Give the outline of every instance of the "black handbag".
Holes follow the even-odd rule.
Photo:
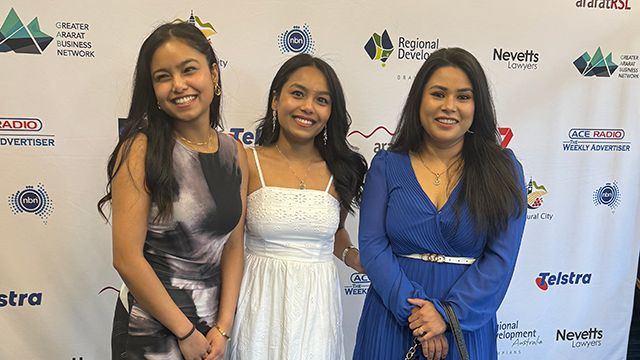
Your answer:
[[[458,354],[461,360],[470,360],[464,339],[462,333],[459,322],[454,310],[451,305],[447,302],[442,302],[443,307],[446,315],[449,321],[449,325],[451,329]],[[417,351],[417,347],[421,345],[417,338],[414,337],[414,345],[410,348],[405,357],[405,360],[414,360],[418,358]]]

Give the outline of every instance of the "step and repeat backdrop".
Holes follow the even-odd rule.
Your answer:
[[[523,165],[529,190],[527,224],[516,270],[508,293],[498,313],[498,356],[502,360],[625,358],[640,240],[639,212],[640,164],[640,0],[446,1],[247,1],[27,1],[7,0],[0,5],[0,196],[0,336],[0,359],[108,360],[112,316],[121,281],[111,265],[111,229],[97,213],[96,204],[105,191],[107,158],[117,141],[119,124],[128,112],[134,66],[140,45],[153,28],[164,22],[191,22],[207,36],[218,54],[223,90],[224,131],[250,147],[256,142],[255,122],[265,111],[269,83],[284,60],[302,51],[322,57],[334,67],[344,86],[353,123],[348,139],[368,160],[388,145],[404,101],[418,68],[435,49],[454,46],[467,48],[484,65],[494,93],[503,146],[513,149]],[[351,357],[362,304],[370,284],[366,275],[355,274],[336,260],[340,269],[347,359]],[[358,213],[346,224],[356,242]]]

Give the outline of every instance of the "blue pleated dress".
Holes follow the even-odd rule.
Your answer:
[[[507,229],[490,242],[475,236],[475,228],[467,208],[463,206],[459,226],[452,206],[459,194],[461,181],[453,190],[447,202],[439,211],[422,189],[416,177],[408,154],[387,152],[382,149],[374,158],[366,178],[360,213],[359,242],[362,261],[372,284],[366,297],[359,325],[353,359],[402,360],[414,339],[407,320],[413,306],[407,302],[407,298],[419,298],[431,301],[446,320],[441,301],[449,301],[457,314],[471,359],[497,360],[496,335],[497,331],[496,312],[506,293],[514,268],[524,228],[526,213],[512,215]],[[472,265],[427,262],[398,256],[418,253],[434,253],[450,256],[478,258]],[[510,150],[505,150],[516,165],[523,193],[526,194],[522,168]],[[459,359],[451,333],[446,331],[449,344],[448,359]],[[419,347],[420,358],[424,359]]]

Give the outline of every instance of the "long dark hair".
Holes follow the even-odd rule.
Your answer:
[[[276,74],[270,86],[266,114],[259,122],[258,128],[261,134],[257,142],[261,146],[273,144],[279,139],[280,126],[277,120],[274,132],[273,117],[274,112],[271,107],[273,100],[279,98],[283,87],[295,71],[303,67],[311,66],[316,68],[325,76],[331,97],[331,113],[326,125],[327,129],[327,142],[325,147],[322,132],[315,137],[314,144],[328,168],[334,177],[334,185],[339,195],[342,206],[350,212],[353,212],[354,206],[359,206],[362,190],[363,181],[367,168],[366,161],[347,140],[347,134],[352,121],[346,109],[346,103],[344,93],[338,77],[332,67],[324,61],[320,59],[307,54],[299,54],[287,60],[280,68]]]
[[[419,151],[424,139],[424,130],[421,125],[419,112],[425,86],[435,71],[443,67],[453,67],[462,70],[467,76],[472,85],[475,108],[473,122],[469,131],[464,136],[463,147],[460,156],[457,160],[462,172],[462,181],[460,194],[454,203],[454,209],[459,222],[463,204],[467,205],[476,226],[477,235],[491,239],[507,227],[509,218],[517,211],[520,216],[524,211],[526,202],[522,190],[521,179],[517,178],[518,171],[510,157],[501,148],[494,106],[487,79],[481,65],[472,54],[462,48],[445,48],[432,53],[422,66],[415,77],[400,118],[396,131],[389,150],[394,152]]]
[[[174,127],[172,119],[168,114],[158,108],[152,81],[150,65],[154,54],[158,48],[171,39],[179,40],[204,55],[211,70],[218,60],[209,42],[199,29],[189,23],[171,23],[162,25],[155,29],[144,42],[140,50],[135,70],[131,104],[125,127],[122,132],[118,143],[109,159],[107,169],[108,181],[106,189],[107,193],[98,203],[98,209],[101,215],[106,219],[103,206],[112,199],[111,184],[115,175],[126,161],[135,138],[141,134],[146,135],[147,143],[145,159],[145,182],[153,202],[157,206],[158,212],[156,219],[162,219],[171,214],[173,197],[176,190],[172,169],[172,153],[175,140],[173,135]],[[210,124],[212,128],[221,127],[220,114],[221,96],[215,96],[210,106]],[[220,86],[220,74],[218,74],[218,85]],[[119,152],[122,158],[117,162]]]

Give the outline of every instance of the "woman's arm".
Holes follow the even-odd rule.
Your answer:
[[[353,245],[350,239],[350,237],[344,225],[348,212],[345,208],[341,206],[339,227],[335,234],[334,249],[334,255],[343,261],[343,255],[346,250],[346,255],[344,258],[345,265],[349,266],[358,272],[364,274],[365,272],[360,260],[360,254],[357,248],[349,248]]]
[[[139,304],[147,312],[166,327],[179,338],[188,334],[194,326],[175,304],[149,264],[144,257],[143,252],[151,203],[151,198],[145,186],[145,171],[146,137],[139,134],[133,141],[129,155],[113,178],[112,183],[112,225],[113,265]],[[181,350],[186,359],[201,358],[207,354],[210,346],[204,337],[200,332],[196,331],[186,339],[179,342]]]
[[[408,320],[413,306],[406,300],[410,298],[416,298],[427,299],[426,295],[422,287],[418,284],[409,280],[399,265],[396,257],[391,247],[386,231],[386,216],[390,190],[387,184],[386,170],[386,162],[390,155],[382,149],[373,159],[365,181],[360,210],[359,240],[361,255],[361,261],[374,289],[380,296],[384,304],[391,312],[400,325],[408,325]]]
[[[221,264],[222,275],[221,286],[220,303],[218,314],[217,325],[220,329],[212,328],[207,335],[207,339],[211,342],[212,350],[205,360],[214,359],[222,359],[227,345],[227,338],[222,335],[220,330],[229,334],[233,324],[243,271],[244,255],[244,229],[245,223],[248,174],[247,156],[242,144],[238,142],[238,157],[240,169],[242,173],[241,195],[242,205],[242,214],[238,223],[230,235],[228,240],[225,245],[222,253]]]

